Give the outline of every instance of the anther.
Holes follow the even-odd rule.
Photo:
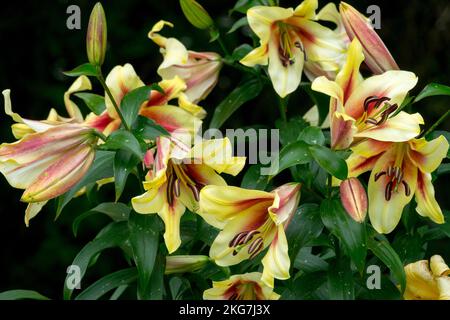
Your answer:
[[[180,179],[176,179],[174,185],[174,192],[176,197],[179,197],[180,195]]]
[[[390,182],[386,185],[385,193],[385,197],[386,201],[389,201],[391,199],[392,191],[392,185],[393,185],[392,181]]]
[[[253,237],[255,234],[259,234],[261,232],[257,230],[252,230],[252,231],[248,233],[245,237],[242,242],[244,244],[248,243]]]
[[[196,201],[199,201],[199,191],[196,186],[189,184],[188,185],[188,186],[191,190]]]
[[[241,232],[236,235],[233,238],[229,243],[229,247],[235,247],[241,243],[241,240],[249,233],[246,231],[242,232]]]
[[[382,176],[386,174],[387,173],[383,171],[381,172],[376,173],[374,177],[374,181],[376,181]]]
[[[408,196],[410,195],[411,191],[409,186],[403,179],[402,184],[404,185],[405,191],[405,195]]]
[[[259,253],[263,246],[263,239],[264,238],[260,237],[253,241],[253,243],[249,246],[248,251],[249,255],[250,253],[250,257],[249,258],[251,259]]]

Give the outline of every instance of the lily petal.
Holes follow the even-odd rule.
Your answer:
[[[91,90],[92,86],[90,80],[86,76],[82,75],[82,76],[78,77],[74,82],[64,94],[64,101],[66,109],[70,117],[74,119],[75,121],[80,123],[83,122],[84,118],[81,112],[78,107],[69,97],[74,93],[87,90]]]
[[[290,261],[288,253],[288,245],[283,225],[278,225],[278,229],[276,234],[270,246],[268,251],[262,261],[264,268],[263,274],[261,280],[268,286],[274,288],[274,278],[282,280],[289,279],[290,277],[289,271],[290,265]]]
[[[369,138],[381,141],[394,142],[401,142],[410,140],[416,137],[420,134],[420,125],[424,123],[422,116],[419,113],[411,114],[401,111],[396,116],[389,118],[386,122],[379,125],[370,126],[354,134],[354,138]]]
[[[428,261],[426,260],[421,260],[414,263],[411,263],[405,266],[405,270],[407,281],[407,286],[405,292],[405,299],[416,299],[437,300],[439,297],[439,290],[436,282],[429,268]]]
[[[449,148],[449,144],[446,138],[442,135],[437,138],[431,141],[427,141],[423,138],[419,139],[415,139],[409,142],[410,148],[408,151],[408,155],[411,160],[422,172],[426,172],[430,173],[436,170],[446,156]]]
[[[269,39],[271,35],[271,27],[273,23],[277,21],[286,19],[292,16],[294,12],[292,8],[287,9],[279,7],[257,6],[250,8],[247,12],[247,19],[250,27],[261,40],[261,44],[268,43]]]
[[[255,211],[259,212],[264,207],[267,209],[274,201],[274,194],[263,191],[242,189],[242,188],[231,186],[205,186],[200,193],[200,209],[199,213],[210,225],[222,229],[226,226],[226,221],[233,219],[240,214],[251,216]],[[265,213],[267,216],[267,211]]]
[[[347,58],[346,62],[343,67],[339,72],[336,77],[336,83],[342,88],[343,94],[343,99],[344,103],[355,89],[363,80],[363,79],[359,71],[359,68],[364,58],[361,45],[357,39],[354,39],[351,43],[348,49]]]
[[[433,221],[438,224],[444,224],[444,217],[441,209],[435,198],[435,193],[434,188],[431,182],[431,173],[424,173],[420,170],[418,170],[417,179],[417,187],[415,193],[415,197],[417,204],[416,210],[421,216],[428,217]]]

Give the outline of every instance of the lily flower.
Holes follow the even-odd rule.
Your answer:
[[[422,260],[409,264],[405,266],[406,282],[406,288],[404,294],[404,300],[450,300],[450,269],[443,259],[440,255],[435,255],[430,258],[430,263],[426,260]]]
[[[423,138],[398,143],[384,142],[369,139],[352,148],[353,152],[347,160],[349,171],[349,177],[355,177],[371,169],[371,174],[368,187],[369,216],[372,225],[378,233],[390,233],[396,226],[400,220],[403,209],[411,200],[414,195],[417,203],[416,211],[422,216],[428,217],[434,222],[440,224],[444,223],[444,217],[438,203],[435,199],[435,193],[432,183],[431,173],[438,167],[447,154],[449,144],[443,135],[431,141],[427,141]]]
[[[314,19],[314,20],[319,21],[324,21],[331,22],[337,26],[333,30],[335,34],[335,38],[339,40],[343,48],[347,48],[351,41],[350,40],[345,29],[341,16],[334,3],[328,3],[318,12]],[[331,80],[334,80],[336,76],[338,71],[342,68],[346,60],[346,50],[342,50],[341,53],[337,52],[334,58],[334,62],[338,67],[330,70],[322,68],[320,62],[310,61],[312,60],[306,60],[304,66],[304,71],[309,80],[312,81],[316,78],[320,76],[324,76]]]
[[[145,193],[132,199],[132,204],[135,211],[144,214],[156,213],[163,219],[165,226],[165,232],[164,237],[167,249],[171,253],[178,249],[181,243],[179,226],[181,217],[187,208],[194,213],[198,210],[199,193],[206,185],[226,185],[225,180],[218,174],[223,173],[236,175],[240,172],[245,164],[245,157],[233,157],[231,144],[228,139],[205,140],[196,144],[190,149],[185,150],[184,155],[177,154],[173,151],[177,148],[170,139],[161,136],[157,141],[157,152],[153,166],[146,176],[146,181],[143,182]]]
[[[29,220],[36,215],[47,201],[64,193],[74,186],[84,175],[90,167],[94,159],[95,153],[94,147],[97,141],[94,129],[78,124],[63,124],[49,128],[45,131],[27,134],[20,140],[13,143],[0,145],[0,171],[14,188],[25,189],[21,201],[30,203],[26,211],[25,222],[28,226]]]
[[[314,21],[316,16],[315,12],[318,6],[318,0],[304,0],[296,9],[271,6],[257,6],[250,8],[247,12],[247,17],[250,27],[260,39],[260,46],[252,51],[239,62],[250,67],[257,65],[268,65],[268,72],[275,90],[280,97],[284,97],[296,90],[301,81],[301,77],[305,61],[310,61],[325,72],[339,70],[339,58],[345,51],[345,45],[333,30],[327,28]]]
[[[364,16],[353,7],[345,2],[341,2],[339,7],[342,20],[348,35],[351,40],[357,38],[362,45],[365,58],[365,63],[374,74],[381,74],[389,70],[400,70],[397,64],[381,39],[375,31],[369,19]]]
[[[261,281],[261,273],[257,272],[231,276],[229,279],[222,281],[213,281],[213,287],[204,291],[203,298],[205,300],[278,300],[281,296],[274,292],[272,288],[268,286]]]
[[[174,38],[166,38],[158,33],[166,26],[173,27],[172,23],[161,20],[153,26],[147,37],[160,46],[164,59],[158,70],[158,74],[165,80],[173,78],[177,76],[184,80],[187,86],[185,93],[188,100],[193,103],[197,103],[205,98],[213,89],[217,83],[220,70],[222,66],[221,56],[213,52],[198,52],[189,50],[178,40]]]
[[[228,266],[237,264],[246,259],[252,259],[268,247],[270,247],[262,261],[264,268],[262,280],[267,286],[274,287],[274,277],[281,280],[290,278],[289,272],[290,264],[288,253],[288,245],[285,230],[297,208],[300,196],[300,184],[294,183],[288,183],[270,192],[251,190],[230,186],[206,186],[200,193],[200,209],[199,213],[209,224],[222,230],[214,241],[210,249],[210,257],[220,266]]]
[[[395,70],[388,71],[382,74],[363,79],[359,72],[360,65],[364,58],[361,45],[358,40],[354,39],[348,49],[347,61],[338,74],[335,81],[331,81],[322,76],[314,80],[312,84],[312,89],[321,92],[330,96],[330,117],[331,145],[332,149],[345,149],[365,138],[369,138],[381,141],[401,142],[411,140],[420,133],[420,124],[423,124],[423,118],[419,113],[411,114],[397,110],[406,96],[408,91],[416,85],[417,77],[411,72]]]

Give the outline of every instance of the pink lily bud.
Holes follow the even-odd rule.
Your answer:
[[[364,188],[360,182],[357,178],[350,178],[343,181],[340,186],[341,203],[351,218],[357,222],[362,223],[366,217],[368,204],[367,195]]]
[[[389,70],[399,70],[399,67],[381,39],[375,31],[368,18],[367,18],[350,5],[344,2],[341,2],[339,8],[343,23],[347,33],[348,37],[352,40],[356,37],[362,45],[365,58],[365,62],[372,72],[376,74],[381,74]]]

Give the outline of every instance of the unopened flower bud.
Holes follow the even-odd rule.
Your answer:
[[[210,28],[213,24],[213,20],[208,13],[197,1],[193,0],[180,0],[181,8],[185,16],[190,23],[197,28],[202,29],[206,29]]]
[[[102,65],[104,61],[107,43],[107,26],[105,14],[102,5],[98,2],[94,7],[91,13],[89,21],[86,39],[87,51],[88,59],[91,64],[98,66]]]
[[[357,178],[350,178],[343,181],[340,185],[340,190],[341,202],[343,206],[352,219],[359,223],[363,222],[366,216],[367,212],[367,208],[368,204],[366,191],[360,182]]]
[[[365,58],[365,62],[371,71],[377,75],[389,70],[398,70],[399,67],[381,39],[375,31],[368,18],[367,18],[350,5],[344,2],[341,2],[339,8],[340,14],[348,36],[352,40],[356,37],[362,45]]]
[[[194,272],[200,270],[209,260],[209,256],[199,255],[180,255],[176,256],[166,256],[166,265],[165,274],[179,273],[190,272]]]

